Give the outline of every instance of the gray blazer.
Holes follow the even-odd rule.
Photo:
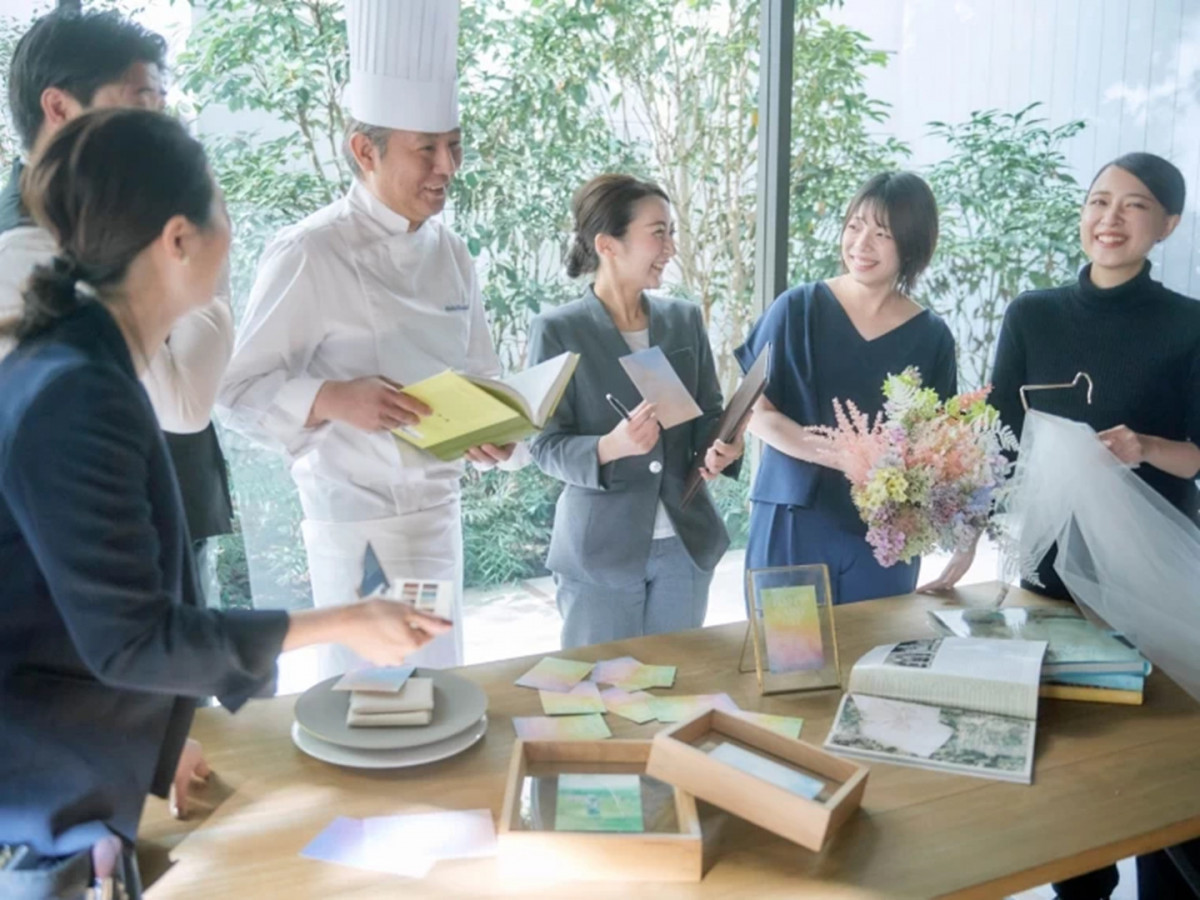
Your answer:
[[[552,419],[529,446],[540,469],[567,485],[558,500],[547,565],[553,572],[607,586],[626,586],[644,580],[658,502],[661,498],[679,537],[699,569],[712,571],[729,544],[727,533],[706,489],[698,492],[686,509],[680,509],[680,500],[696,451],[707,447],[722,409],[722,398],[700,308],[693,303],[644,295],[648,308],[650,346],[660,347],[704,413],[701,417],[667,430],[650,453],[599,465],[597,450],[599,439],[618,424],[619,416],[604,398],[610,392],[631,410],[642,398],[617,360],[632,352],[591,287],[581,299],[542,313],[532,321],[528,360],[531,366],[569,350],[580,354],[579,365]],[[725,471],[735,477],[740,461]]]

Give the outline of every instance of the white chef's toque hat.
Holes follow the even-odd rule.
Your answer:
[[[352,117],[366,124],[415,132],[438,133],[459,128],[457,61],[459,0],[347,0],[347,16],[350,76],[344,99]]]

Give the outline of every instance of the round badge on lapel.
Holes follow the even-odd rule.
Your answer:
[[[649,469],[652,474],[661,474],[663,467],[661,461],[656,460],[649,462]]]

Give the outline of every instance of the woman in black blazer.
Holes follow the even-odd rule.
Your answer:
[[[395,663],[450,625],[385,600],[340,609],[222,613],[205,609],[199,597],[174,471],[138,372],[163,342],[175,320],[210,300],[229,247],[229,224],[200,145],[173,119],[143,110],[113,110],[88,114],[65,126],[30,170],[24,194],[39,223],[51,231],[61,250],[52,265],[35,268],[25,291],[23,316],[0,327],[20,344],[0,365],[0,759],[0,896],[67,896],[111,864],[136,893],[131,850],[146,793],[165,796],[184,748],[196,698],[215,694],[230,710],[271,689],[280,650],[337,640],[379,664]],[[112,848],[125,849],[114,864],[101,858]]]

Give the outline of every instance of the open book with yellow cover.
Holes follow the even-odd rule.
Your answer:
[[[404,392],[424,402],[434,411],[415,425],[393,429],[395,438],[424,450],[445,461],[457,460],[470,448],[486,443],[502,445],[521,440],[542,429],[553,414],[575,370],[580,355],[569,351],[522,372],[499,379],[463,374],[449,370],[404,388]]]

